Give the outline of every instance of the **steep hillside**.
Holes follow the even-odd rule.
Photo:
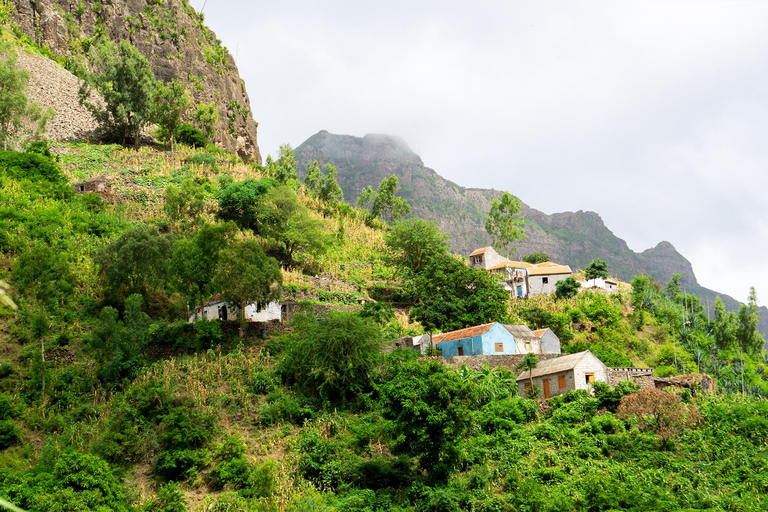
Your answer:
[[[497,190],[465,188],[445,179],[424,164],[401,138],[380,134],[368,134],[363,137],[331,134],[323,129],[294,149],[300,172],[305,171],[307,163],[316,158],[321,164],[329,162],[337,167],[346,202],[354,203],[361,189],[369,185],[375,186],[384,178],[394,174],[398,176],[402,187],[401,193],[411,204],[415,215],[435,221],[451,238],[452,250],[465,255],[475,248],[491,244],[491,239],[485,231],[484,224],[492,199],[502,194]],[[575,268],[584,268],[593,258],[601,258],[608,262],[612,275],[629,281],[635,275],[647,274],[662,283],[671,279],[673,272],[686,276],[683,282],[687,290],[702,298],[702,302],[712,311],[716,295],[720,295],[729,310],[738,308],[738,300],[699,286],[691,263],[666,240],[640,253],[633,252],[624,240],[612,233],[597,213],[580,211],[546,214],[523,203],[522,208],[528,240],[518,244],[518,256],[542,250],[556,261],[564,262]],[[768,332],[768,308],[762,308],[761,332]]]
[[[213,32],[204,25],[203,16],[195,11],[186,0],[119,0],[71,2],[67,0],[40,0],[33,2],[14,0],[16,11],[13,23],[37,45],[48,49],[73,69],[82,65],[84,52],[100,35],[116,41],[128,39],[149,61],[157,78],[166,81],[173,79],[182,80],[197,102],[216,102],[220,120],[214,137],[218,144],[243,158],[261,162],[257,139],[257,124],[254,120],[244,82],[239,76],[234,59]]]

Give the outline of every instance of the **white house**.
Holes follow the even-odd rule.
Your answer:
[[[497,253],[492,246],[488,246],[474,250],[469,256],[470,263],[473,267],[488,270],[492,267],[508,260]]]
[[[527,269],[528,277],[528,284],[529,296],[553,293],[556,291],[556,283],[571,276],[572,272],[570,267],[566,265],[561,265],[550,262],[547,262],[535,265],[531,268]]]
[[[222,321],[226,321],[230,319],[235,320],[239,319],[239,314],[237,306],[227,303],[224,299],[222,294],[217,294],[209,300],[204,303],[201,308],[199,305],[189,318],[189,322],[192,323],[198,319],[202,319],[211,320],[218,319]],[[268,304],[264,307],[259,309],[256,304],[250,304],[245,306],[245,317],[247,322],[266,322],[276,320],[281,321],[281,303],[276,301]]]
[[[609,294],[614,293],[620,289],[620,282],[614,279],[610,278],[605,279],[601,278],[594,278],[596,279],[585,280],[579,279],[577,280],[581,285],[579,289],[580,292],[587,290],[596,291],[603,291]]]

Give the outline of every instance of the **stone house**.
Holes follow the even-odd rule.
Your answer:
[[[403,350],[411,350],[419,352],[426,355],[431,344],[431,339],[428,333],[423,335],[411,336],[406,336],[393,340],[383,342],[382,352],[389,353],[396,349]]]
[[[561,354],[561,349],[559,337],[549,328],[545,328],[532,331],[540,341],[541,353],[546,354],[554,353]]]
[[[239,316],[239,312],[237,306],[227,303],[224,299],[221,292],[205,302],[202,306],[198,306],[189,318],[189,322],[193,324],[195,320],[200,319],[212,320],[217,319],[221,321],[238,320]],[[279,301],[274,301],[259,309],[256,304],[250,304],[245,306],[245,317],[247,322],[267,322],[276,320],[281,322],[281,305]]]
[[[516,354],[526,354],[528,353],[541,354],[541,341],[529,327],[525,325],[502,324],[513,336],[515,341]]]
[[[580,389],[590,390],[594,382],[607,382],[609,370],[596,356],[589,351],[585,351],[539,362],[536,368],[531,371],[525,370],[520,373],[516,379],[521,393],[525,394],[531,382],[542,390],[543,397],[547,398]]]
[[[495,354],[516,354],[515,338],[502,324],[495,322],[435,335],[432,338],[435,348],[440,351],[443,357],[448,360],[455,356]]]
[[[101,175],[92,177],[88,180],[75,183],[72,185],[76,193],[83,194],[88,192],[107,195],[111,192],[111,187],[106,175]]]
[[[469,256],[470,265],[476,268],[480,268],[484,270],[488,270],[494,266],[507,261],[507,259],[497,253],[492,246],[488,246],[474,250]]]
[[[561,265],[551,262],[546,262],[534,266],[528,270],[528,287],[530,296],[554,293],[556,290],[556,283],[571,276],[572,272],[570,267],[566,265]]]

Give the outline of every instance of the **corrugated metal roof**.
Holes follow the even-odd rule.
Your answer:
[[[470,257],[481,254],[485,253],[487,250],[491,248],[491,246],[485,246],[487,247],[480,248],[473,251],[470,255]]]
[[[528,326],[524,325],[502,324],[505,329],[517,339],[536,339],[536,336],[532,330]]]
[[[580,353],[571,354],[552,359],[540,361],[537,366],[532,372],[532,377],[537,377],[561,372],[571,370],[588,354],[593,355],[590,351],[578,352]],[[516,381],[522,381],[531,378],[528,371],[524,370],[517,378]]]
[[[543,266],[537,265],[532,268],[528,268],[528,274],[533,276],[544,275],[569,274],[572,274],[571,268],[566,265],[559,265]]]
[[[447,341],[451,341],[475,336],[486,333],[496,322],[492,322],[487,324],[466,328],[433,336],[433,340],[435,344]]]

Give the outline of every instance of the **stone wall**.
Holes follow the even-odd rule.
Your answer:
[[[467,356],[454,356],[447,364],[455,368],[459,368],[464,365],[473,368],[482,368],[486,363],[489,369],[500,366],[512,371],[517,371],[516,367],[525,356],[525,354],[509,354],[505,355],[489,355]],[[553,354],[537,354],[539,361],[556,358],[561,356],[561,354],[551,353]]]
[[[352,311],[354,312],[362,310],[362,306],[356,305],[321,304],[320,304],[309,304],[315,316],[319,318],[328,314],[328,311],[334,310],[339,311]],[[286,300],[281,303],[281,319],[283,323],[290,323],[296,314],[301,311],[302,305],[296,301],[290,300]]]
[[[621,382],[630,381],[644,388],[654,387],[655,385],[653,373],[653,368],[613,367],[615,368],[608,368],[608,385],[615,386]]]

